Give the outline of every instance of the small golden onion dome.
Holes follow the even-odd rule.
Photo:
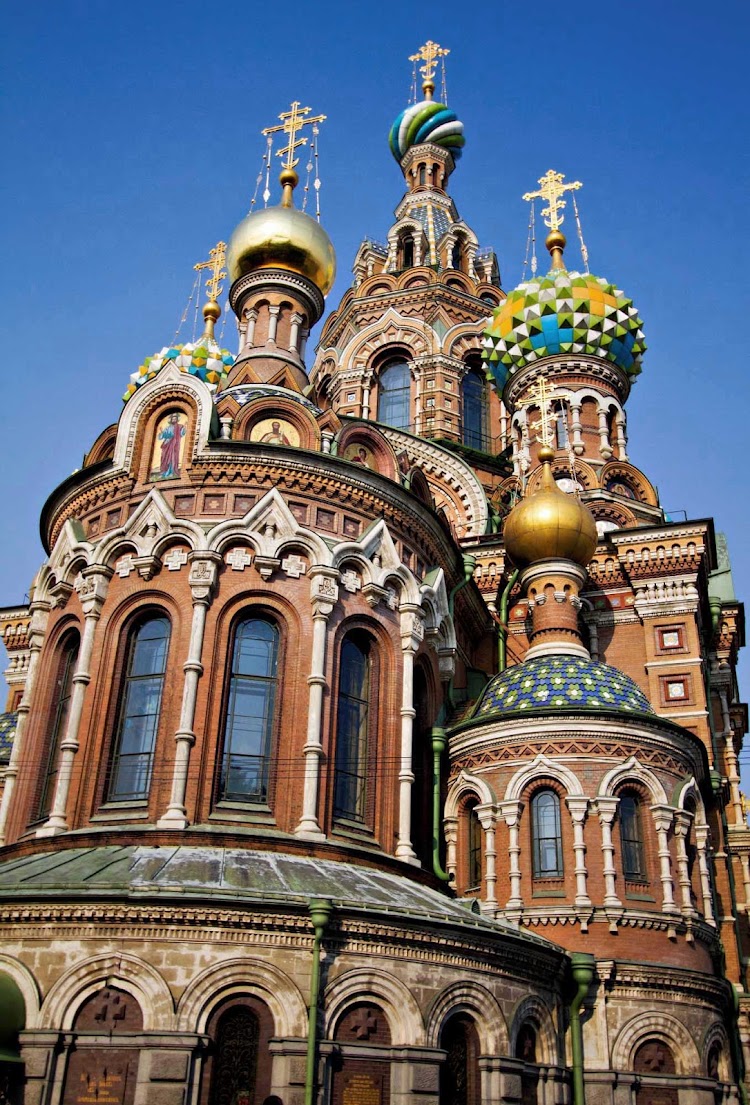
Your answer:
[[[506,519],[503,532],[506,549],[516,566],[522,568],[540,560],[550,558],[571,560],[585,567],[589,562],[597,545],[597,533],[595,521],[590,511],[573,495],[566,494],[556,486],[550,463],[555,453],[550,447],[541,447],[539,457],[543,464],[540,487],[513,509]]]
[[[234,281],[247,273],[266,268],[275,268],[303,275],[313,282],[325,296],[330,290],[335,279],[336,263],[333,246],[326,232],[314,218],[291,206],[278,205],[266,208],[246,216],[233,232],[227,246],[227,267],[230,279]]]

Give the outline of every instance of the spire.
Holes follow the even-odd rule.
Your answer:
[[[582,187],[582,182],[578,181],[563,183],[564,175],[551,169],[538,180],[540,187],[537,191],[525,193],[522,198],[526,201],[542,198],[547,204],[541,213],[545,223],[551,230],[544,243],[551,256],[553,270],[563,270],[563,254],[567,239],[560,229],[564,217],[561,213],[567,202],[561,198],[566,191],[574,191]]]
[[[221,280],[227,275],[223,268],[226,257],[226,243],[220,240],[215,247],[210,250],[208,260],[194,264],[195,271],[208,270],[212,271],[206,285],[208,300],[203,309],[203,315],[205,322],[204,335],[211,340],[214,336],[214,326],[221,314],[221,308],[218,302],[218,298],[222,292]]]
[[[313,125],[326,120],[325,114],[310,117],[311,107],[300,108],[300,101],[293,101],[289,110],[278,115],[282,123],[263,129],[262,133],[265,137],[282,131],[289,139],[286,145],[277,150],[276,154],[283,159],[283,166],[279,179],[283,189],[282,194],[281,207],[293,207],[292,193],[299,181],[295,168],[300,159],[293,156],[297,148],[308,143],[307,136],[297,137],[299,131],[306,125]]]

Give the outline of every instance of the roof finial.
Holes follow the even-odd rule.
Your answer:
[[[300,107],[300,101],[293,101],[289,111],[280,113],[281,123],[263,130],[262,134],[266,136],[283,131],[289,138],[287,145],[275,152],[283,159],[283,166],[279,179],[283,189],[281,203],[282,207],[292,207],[292,193],[298,182],[299,178],[294,168],[300,159],[294,157],[295,149],[307,143],[307,136],[297,138],[297,134],[303,126],[325,121],[326,115],[310,116],[311,107]]]
[[[419,67],[424,79],[422,89],[426,100],[432,100],[435,89],[434,75],[438,60],[447,56],[451,51],[447,48],[443,48],[431,39],[419,49],[416,54],[409,56],[409,60],[413,62],[423,61],[425,63]]]
[[[573,191],[582,187],[582,182],[578,181],[563,183],[564,175],[551,169],[538,181],[540,188],[536,191],[525,193],[522,198],[527,201],[532,201],[538,197],[547,202],[547,207],[542,209],[542,216],[546,225],[551,229],[545,244],[551,255],[553,269],[563,269],[562,258],[567,239],[560,229],[564,217],[561,213],[567,202],[560,197],[567,191]]]
[[[226,254],[226,243],[221,241],[209,251],[209,259],[194,265],[194,269],[198,271],[208,269],[212,271],[207,283],[208,302],[203,306],[203,315],[206,323],[205,335],[210,338],[214,338],[214,325],[222,313],[217,299],[223,291],[221,281],[227,275],[223,268]]]

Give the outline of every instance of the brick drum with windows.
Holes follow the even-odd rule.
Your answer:
[[[639,316],[615,285],[565,269],[560,229],[549,235],[552,271],[505,295],[493,251],[481,248],[446,190],[465,139],[457,115],[435,99],[428,43],[424,98],[397,116],[389,140],[407,185],[385,244],[365,240],[354,259],[354,283],[328,317],[309,376],[304,349],[335,277],[334,249],[321,225],[294,206],[295,170],[284,168],[280,203],[248,216],[214,252],[201,339],[164,348],[133,373],[121,415],[47,500],[40,521],[47,552],[24,607],[1,611],[11,697],[0,727],[3,785],[0,807],[0,1099],[37,1105],[104,1101],[119,1105],[383,1105],[391,1101],[444,1105],[602,1105],[741,1102],[750,1031],[747,978],[750,847],[736,765],[746,723],[734,676],[744,614],[732,591],[726,548],[710,521],[671,522],[652,484],[628,459],[625,404],[645,350]],[[236,358],[215,341],[220,271],[225,258],[239,338]],[[561,177],[543,177],[553,214]]]

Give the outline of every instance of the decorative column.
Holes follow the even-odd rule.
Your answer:
[[[18,715],[15,734],[9,761],[4,774],[4,787],[0,801],[0,846],[5,845],[5,833],[9,808],[24,751],[24,738],[34,687],[39,658],[43,643],[51,605],[48,600],[31,601],[30,607],[29,646],[30,655],[23,695],[17,709]]]
[[[707,923],[715,927],[715,921],[713,909],[713,900],[707,854],[709,835],[709,827],[705,824],[695,824],[694,828],[701,885],[704,918]]]
[[[581,456],[585,450],[582,434],[581,412],[582,406],[581,401],[571,399],[569,402],[571,413],[572,447],[576,456]]]
[[[521,882],[519,824],[520,817],[523,806],[520,801],[512,800],[499,803],[499,809],[509,829],[509,864],[510,896],[505,907],[505,912],[520,919],[523,908],[523,900],[521,896]]]
[[[308,328],[302,330],[299,345],[299,353],[300,359],[304,361],[306,347],[310,332]]]
[[[267,343],[275,343],[279,316],[280,312],[280,305],[270,305],[268,309],[269,313],[269,328],[268,332]]]
[[[605,884],[604,908],[622,909],[622,903],[616,893],[616,870],[614,862],[614,849],[612,837],[612,825],[619,803],[619,799],[615,797],[597,797],[594,806],[599,818],[601,828],[603,865],[603,872]]]
[[[598,426],[600,441],[600,453],[606,459],[610,459],[613,452],[609,440],[607,420],[607,411],[602,407],[598,407]]]
[[[497,879],[496,868],[495,823],[495,808],[493,804],[481,804],[476,807],[475,811],[485,834],[485,871],[486,893],[483,905],[492,913],[498,908],[496,886]]]
[[[189,560],[191,565],[189,577],[193,608],[191,631],[187,657],[183,667],[184,676],[182,701],[179,726],[175,734],[176,745],[169,807],[157,823],[158,828],[175,829],[185,829],[188,823],[185,801],[189,766],[190,752],[195,742],[194,722],[199,681],[204,669],[201,661],[207,611],[210,605],[216,581],[221,555],[215,552],[198,551],[189,553]]]
[[[246,333],[245,338],[247,346],[252,346],[254,339],[254,333],[259,311],[255,308],[250,308],[245,312],[246,326]]]
[[[363,377],[362,384],[362,403],[361,416],[363,420],[369,420],[370,416],[370,401],[372,381],[372,376],[368,375]]]
[[[302,321],[302,315],[295,311],[291,316],[291,323],[289,343],[288,348],[290,352],[296,353],[297,351],[300,325]]]
[[[79,592],[79,597],[85,618],[75,673],[72,678],[72,687],[66,731],[60,746],[56,786],[49,819],[35,832],[38,837],[51,836],[67,831],[66,809],[74,761],[79,747],[79,731],[86,690],[91,678],[89,670],[96,628],[112,574],[112,569],[101,565],[93,565],[83,569]]]
[[[652,805],[651,809],[653,814],[658,843],[658,854],[660,862],[660,875],[662,886],[662,908],[664,912],[675,914],[679,912],[674,900],[674,893],[668,837],[668,831],[672,824],[674,813],[673,808],[665,805]]]
[[[745,815],[743,811],[740,787],[740,777],[734,741],[734,731],[732,727],[727,693],[723,687],[718,690],[723,722],[723,729],[721,735],[724,741],[724,749],[730,793],[730,799],[734,815],[735,825],[743,829],[747,827]]]
[[[674,835],[677,847],[677,870],[682,900],[682,912],[685,917],[691,918],[697,914],[692,901],[687,850],[687,840],[692,818],[685,810],[676,810],[674,814]]]
[[[587,891],[587,869],[585,861],[586,847],[584,837],[584,826],[590,801],[584,797],[566,797],[566,803],[570,812],[573,824],[576,886],[575,905],[580,908],[590,909],[592,903]]]
[[[310,673],[308,677],[309,695],[307,734],[304,747],[305,765],[302,815],[294,835],[308,839],[325,839],[318,820],[318,806],[320,775],[320,762],[323,756],[322,737],[322,716],[324,691],[326,686],[325,669],[327,629],[328,619],[338,599],[338,570],[327,566],[313,566],[310,571],[313,624],[312,652]]]
[[[627,452],[627,437],[625,427],[625,413],[618,413],[615,418],[616,435],[616,439],[619,461],[628,462],[629,458]]]
[[[455,888],[457,878],[457,852],[458,830],[458,818],[453,817],[451,818],[445,817],[443,821],[443,828],[446,844],[446,868],[449,878],[449,884]]]
[[[401,740],[399,778],[399,808],[398,839],[395,853],[397,857],[415,864],[419,863],[411,842],[412,787],[415,779],[412,760],[413,724],[415,713],[413,694],[414,657],[424,638],[424,612],[417,604],[401,604],[400,611],[402,659]]]

